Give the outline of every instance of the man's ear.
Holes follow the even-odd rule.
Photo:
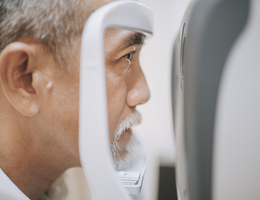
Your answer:
[[[32,116],[36,115],[39,111],[39,102],[37,101],[37,97],[36,90],[33,86],[33,74],[37,72],[36,53],[36,49],[31,45],[21,42],[13,42],[5,47],[2,51],[0,55],[0,81],[2,89],[6,97],[13,106],[18,111],[22,114],[26,116]]]

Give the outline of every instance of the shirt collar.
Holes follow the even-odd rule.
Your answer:
[[[24,200],[29,200],[29,198],[16,186],[2,170],[0,167],[0,193],[1,199],[10,200],[17,200],[15,199]]]

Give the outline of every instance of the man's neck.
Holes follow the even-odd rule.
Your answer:
[[[42,195],[50,186],[66,169],[58,167],[54,164],[50,162],[51,158],[49,160],[45,155],[44,151],[49,151],[45,149],[39,150],[41,149],[35,147],[29,139],[22,138],[21,139],[19,135],[11,138],[9,137],[1,137],[0,146],[0,159],[1,157],[0,167],[4,172],[17,187],[27,196],[32,200],[35,200],[42,196]]]

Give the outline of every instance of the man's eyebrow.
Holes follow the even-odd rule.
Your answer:
[[[145,35],[144,35],[140,33],[136,33],[132,34],[125,38],[125,42],[124,42],[126,47],[130,46],[131,45],[141,45],[143,44],[145,39]]]

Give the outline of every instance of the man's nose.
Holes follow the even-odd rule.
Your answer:
[[[133,86],[128,92],[126,101],[127,101],[128,106],[132,107],[136,106],[140,104],[146,103],[149,99],[150,98],[150,94],[148,86],[145,78],[142,72],[140,76],[137,80]]]

